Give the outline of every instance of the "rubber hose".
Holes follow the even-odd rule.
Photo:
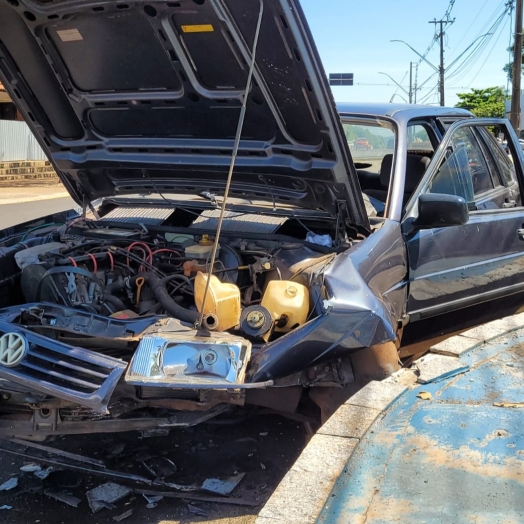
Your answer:
[[[103,300],[109,304],[110,304],[115,307],[117,311],[122,311],[126,309],[126,307],[121,299],[111,294],[106,294],[108,295],[105,295]]]
[[[194,325],[200,319],[200,314],[196,311],[190,310],[179,305],[172,299],[168,292],[165,284],[160,277],[152,273],[142,273],[132,278],[131,282],[133,286],[136,286],[136,280],[141,277],[145,279],[145,281],[157,300],[162,306],[165,311],[172,316],[177,319]]]

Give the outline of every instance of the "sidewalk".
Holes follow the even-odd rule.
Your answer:
[[[446,523],[511,524],[524,522],[524,313],[483,325],[432,347],[433,353],[417,361],[415,371],[405,370],[383,382],[370,384],[346,402],[313,438],[260,514],[256,524],[305,523],[333,524]],[[300,491],[291,489],[293,472],[300,475]]]

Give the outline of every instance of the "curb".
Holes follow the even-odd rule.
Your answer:
[[[335,485],[360,441],[377,418],[384,415],[386,410],[411,386],[442,380],[466,371],[470,368],[458,358],[465,353],[478,348],[493,340],[522,329],[524,322],[524,312],[479,326],[432,346],[428,353],[413,363],[412,371],[404,368],[382,381],[372,381],[350,398],[331,416],[310,441],[259,513],[254,524],[312,524],[316,523]]]

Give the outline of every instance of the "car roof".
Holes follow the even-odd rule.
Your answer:
[[[440,117],[448,116],[461,117],[470,117],[474,116],[470,111],[459,108],[425,105],[382,103],[337,103],[337,109],[340,114],[353,114],[372,115],[380,117],[389,117],[399,121],[408,121],[415,118],[419,118],[431,116]]]

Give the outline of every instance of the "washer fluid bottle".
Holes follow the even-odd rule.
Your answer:
[[[236,285],[229,283],[222,283],[215,275],[211,275],[210,283],[208,293],[204,307],[204,314],[213,314],[218,317],[217,331],[226,331],[240,324],[241,305],[240,290]],[[195,302],[198,312],[201,313],[206,285],[208,277],[207,273],[198,272],[194,283]]]
[[[278,332],[287,332],[296,327],[305,323],[309,310],[309,294],[308,290],[304,285],[291,281],[286,281],[274,280],[269,282],[260,304],[269,310],[275,322],[275,326],[274,330]]]

